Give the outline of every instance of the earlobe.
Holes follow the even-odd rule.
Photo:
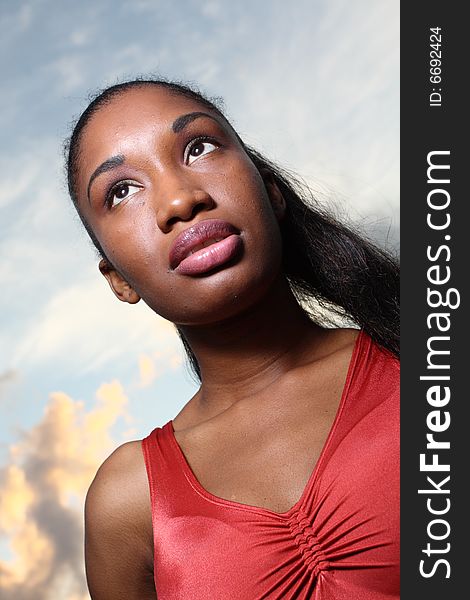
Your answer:
[[[262,170],[262,175],[269,198],[270,199],[274,214],[279,222],[283,220],[286,212],[286,203],[284,197],[281,192],[278,186],[272,173],[267,170]]]
[[[140,297],[137,293],[110,264],[106,259],[101,259],[99,263],[99,270],[106,279],[116,297],[123,302],[126,302],[132,304],[139,302]]]

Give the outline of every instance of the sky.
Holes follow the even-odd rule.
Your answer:
[[[197,388],[188,371],[174,327],[151,312],[142,302],[132,306],[117,302],[97,268],[98,259],[67,196],[63,165],[63,143],[90,95],[105,86],[138,75],[160,75],[198,85],[209,96],[222,97],[228,116],[244,140],[305,179],[322,202],[390,249],[398,249],[399,199],[399,2],[395,0],[237,0],[138,0],[116,1],[0,0],[0,59],[2,78],[0,101],[0,282],[0,587],[3,600],[88,600],[83,571],[83,498],[98,466],[115,447],[128,440],[141,438],[176,415]]]

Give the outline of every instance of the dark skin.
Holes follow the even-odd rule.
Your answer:
[[[180,326],[197,357],[202,373],[202,386],[173,421],[177,440],[200,484],[215,496],[284,513],[299,500],[325,443],[339,404],[358,331],[348,329],[326,330],[312,323],[299,307],[291,293],[281,269],[282,246],[280,230],[285,212],[285,200],[268,172],[260,174],[248,158],[231,127],[225,121],[196,102],[153,86],[129,90],[100,109],[86,126],[81,143],[78,189],[79,208],[93,229],[110,262],[102,260],[99,268],[120,300],[134,304],[142,298],[154,311]],[[139,440],[120,447],[103,463],[89,491],[86,504],[86,561],[89,590],[94,600],[154,600],[152,528],[148,484]],[[237,227],[244,249],[233,261],[201,276],[184,275],[171,268],[168,256],[173,241],[182,230],[205,219],[222,219]],[[202,116],[176,120],[195,111],[207,113]]]

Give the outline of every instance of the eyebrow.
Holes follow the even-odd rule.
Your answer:
[[[90,189],[92,184],[96,177],[103,173],[113,169],[118,166],[122,165],[126,158],[122,155],[116,155],[106,160],[95,169],[90,178],[87,189],[87,195],[89,200],[90,196]]]
[[[187,125],[196,119],[201,117],[205,117],[209,118],[213,120],[220,125],[219,120],[214,116],[208,113],[203,112],[199,111],[188,113],[180,116],[176,118],[172,125],[172,130],[174,133],[178,133],[184,129]]]

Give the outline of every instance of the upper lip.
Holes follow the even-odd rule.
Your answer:
[[[239,231],[232,225],[225,221],[217,219],[210,219],[201,221],[194,225],[184,230],[176,237],[171,246],[169,254],[170,267],[174,269],[192,252],[199,249],[198,246],[204,247],[204,245],[210,245],[206,242],[214,243],[234,234],[239,234]]]

